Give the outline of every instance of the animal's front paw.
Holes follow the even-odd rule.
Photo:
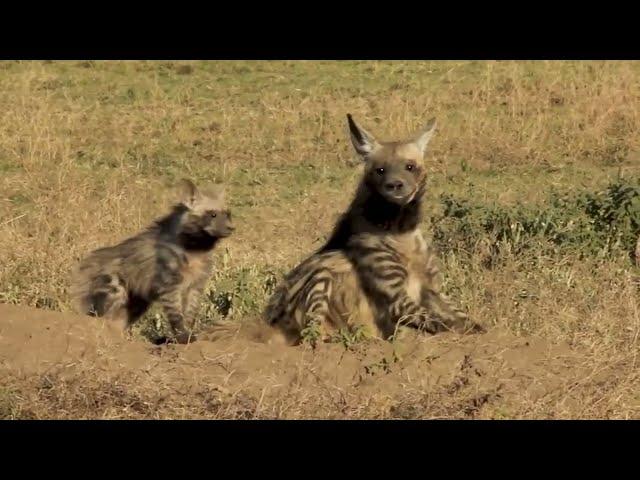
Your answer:
[[[471,321],[467,322],[467,328],[466,333],[481,334],[486,333],[487,330],[481,325],[475,322]]]
[[[465,319],[459,319],[453,322],[450,327],[451,331],[462,334],[477,334],[486,333],[486,329],[479,324],[467,318]]]
[[[427,311],[417,313],[403,316],[398,320],[398,326],[404,326],[416,329],[419,331],[428,333],[433,335],[442,332],[447,331],[448,329],[446,322],[432,315]]]
[[[179,344],[187,344],[195,342],[197,338],[194,334],[189,331],[185,330],[176,333],[175,338],[175,342]]]

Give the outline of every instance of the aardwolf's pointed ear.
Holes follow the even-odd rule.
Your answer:
[[[198,189],[194,183],[190,180],[186,179],[182,179],[179,183],[180,193],[180,198],[182,203],[189,208],[192,208],[200,197],[200,193]]]
[[[413,137],[413,141],[422,153],[423,155],[426,151],[427,146],[431,139],[435,130],[436,125],[436,121],[435,117],[430,119],[424,127]]]
[[[378,148],[379,144],[373,135],[361,127],[357,125],[350,114],[347,114],[349,129],[352,143],[356,151],[360,156],[365,157],[377,148]]]

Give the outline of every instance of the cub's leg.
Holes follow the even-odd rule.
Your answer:
[[[206,277],[194,283],[185,289],[182,302],[182,309],[184,318],[184,322],[187,328],[193,329],[195,322],[195,315],[197,314],[200,303],[207,281],[207,277]]]
[[[192,342],[196,340],[195,336],[187,329],[184,323],[184,294],[186,286],[182,271],[187,260],[184,255],[172,248],[172,246],[160,245],[157,252],[156,267],[156,274],[154,278],[154,289],[157,294],[157,300],[162,307],[169,322],[177,343],[184,344]]]
[[[111,323],[127,338],[130,332],[130,316],[128,310],[129,300],[129,296],[124,284],[116,275],[110,274],[102,274],[93,279],[92,283],[92,287],[85,300],[85,305],[87,309],[86,313],[91,316],[105,318]]]
[[[176,342],[182,344],[192,343],[196,338],[186,327],[184,321],[183,307],[181,285],[178,284],[167,288],[161,293],[158,300],[166,315],[175,336]]]

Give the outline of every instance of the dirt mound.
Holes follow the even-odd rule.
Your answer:
[[[563,344],[555,345],[537,338],[518,338],[506,332],[493,330],[483,335],[461,336],[450,334],[424,336],[408,332],[397,342],[371,341],[354,345],[324,344],[313,350],[307,347],[287,347],[271,339],[257,327],[231,329],[213,341],[202,340],[190,345],[153,346],[140,340],[126,340],[105,322],[80,316],[0,304],[0,417],[10,418],[461,418],[580,417],[590,403],[585,395],[613,378],[611,367],[596,374],[584,354]]]

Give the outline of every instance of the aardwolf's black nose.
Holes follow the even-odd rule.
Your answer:
[[[393,181],[385,183],[385,189],[389,191],[391,191],[400,190],[403,186],[403,182],[398,180],[397,181]]]

